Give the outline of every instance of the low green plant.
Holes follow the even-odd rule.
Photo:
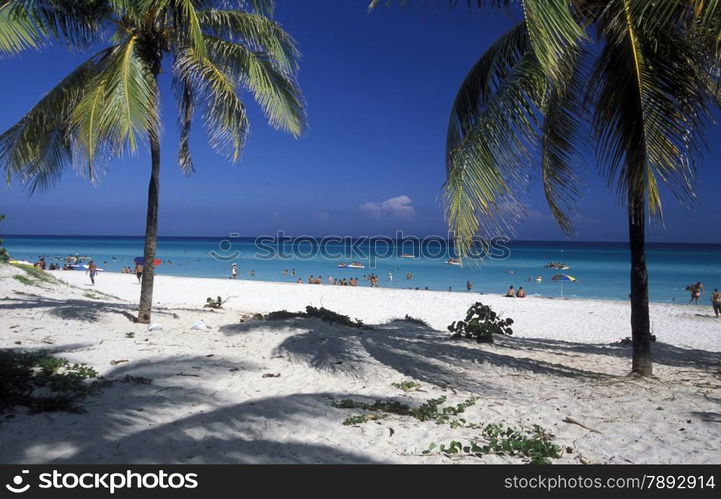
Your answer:
[[[353,416],[348,418],[344,420],[342,424],[346,426],[352,426],[365,423],[371,421],[379,420],[385,417],[384,415],[380,414],[360,414],[362,415]]]
[[[405,392],[417,391],[422,386],[418,383],[413,381],[403,381],[399,383],[393,383],[390,385]]]
[[[322,307],[318,308],[307,305],[305,312],[289,312],[285,310],[277,311],[266,314],[263,318],[266,320],[285,320],[295,318],[307,318],[311,317],[318,318],[324,321],[338,324],[353,328],[372,329],[361,321],[357,319],[353,320],[348,316],[337,313]]]
[[[206,308],[221,309],[224,302],[220,296],[219,296],[215,299],[209,297],[206,299],[206,303],[203,308]]]
[[[407,314],[406,314],[404,318],[401,318],[393,319],[389,322],[405,322],[423,326],[428,327],[430,327],[428,323],[425,321],[421,319],[415,318]]]
[[[294,318],[307,317],[307,314],[300,312],[291,312],[284,310],[280,310],[282,311],[277,311],[271,312],[262,317],[263,319],[271,321],[274,320],[285,320]]]
[[[538,425],[534,425],[530,430],[506,427],[502,424],[491,423],[482,428],[481,438],[471,441],[465,445],[458,441],[454,440],[447,444],[438,445],[433,442],[423,454],[429,454],[436,451],[449,455],[467,455],[479,457],[490,454],[508,456],[519,456],[527,459],[532,464],[551,464],[551,459],[561,458],[561,450],[559,446],[553,443],[553,436],[547,431]]]
[[[27,265],[13,264],[16,268],[22,269],[27,275],[14,275],[13,278],[26,285],[33,286],[40,286],[43,284],[57,284],[58,280],[56,278],[39,268]]]
[[[461,338],[472,339],[478,342],[493,343],[493,336],[497,334],[512,335],[513,332],[510,326],[515,322],[510,318],[503,319],[487,305],[477,302],[468,309],[465,320],[457,321],[448,326],[448,330],[452,333],[454,338]]]
[[[23,284],[29,286],[31,286],[35,284],[35,282],[29,278],[23,275],[14,275],[13,278],[17,280]]]
[[[72,364],[65,359],[49,356],[41,352],[0,351],[0,413],[7,412],[18,406],[25,406],[30,413],[56,411],[80,412],[82,400],[103,386],[95,380],[99,374],[91,367],[84,364]]]
[[[350,399],[335,400],[331,402],[331,406],[342,409],[359,409],[398,415],[403,416],[410,416],[421,421],[434,421],[438,424],[448,423],[451,416],[464,412],[467,407],[474,405],[477,399],[473,398],[467,399],[456,406],[440,407],[446,400],[446,396],[428,400],[419,406],[414,408],[408,405],[395,400],[376,400],[372,403],[361,402]]]

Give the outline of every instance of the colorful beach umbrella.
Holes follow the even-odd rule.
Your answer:
[[[553,281],[560,281],[561,283],[561,296],[563,299],[563,287],[564,289],[563,283],[566,282],[575,282],[576,278],[570,275],[564,274],[556,274],[550,279]]]
[[[134,261],[136,265],[144,265],[144,257],[135,257]],[[153,259],[153,266],[155,267],[159,266],[162,262],[162,261],[163,260],[155,258],[157,259]]]

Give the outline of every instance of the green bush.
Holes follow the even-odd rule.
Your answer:
[[[510,326],[515,322],[509,318],[503,319],[495,312],[490,307],[479,302],[477,302],[468,309],[465,320],[454,322],[448,326],[448,330],[452,333],[454,338],[462,338],[473,339],[479,342],[492,343],[494,334],[499,334],[512,335],[512,330]]]
[[[99,376],[93,368],[83,364],[71,364],[65,359],[49,356],[42,352],[0,351],[0,413],[11,411],[15,406],[25,406],[31,413],[57,411],[81,412],[80,401],[103,386],[99,381],[88,381]]]
[[[354,320],[348,316],[337,313],[322,307],[318,308],[310,306],[306,306],[306,312],[289,312],[285,310],[272,312],[264,316],[264,320],[285,320],[295,318],[304,318],[313,317],[318,318],[324,321],[339,324],[353,328],[372,329],[361,321],[356,319]]]

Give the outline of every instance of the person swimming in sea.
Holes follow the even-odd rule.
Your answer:
[[[704,291],[703,283],[699,282],[695,282],[697,283],[686,288],[690,291],[691,297],[689,304],[694,301],[697,306],[700,298]]]

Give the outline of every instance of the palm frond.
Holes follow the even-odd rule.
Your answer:
[[[639,20],[634,17],[629,0],[625,0],[607,12],[607,16],[602,22],[606,37],[606,43],[591,74],[589,100],[595,109],[593,123],[597,139],[598,158],[610,184],[616,184],[619,200],[624,202],[630,199],[646,199],[651,215],[662,215],[660,183],[665,182],[677,196],[688,201],[694,201],[692,185],[696,164],[695,159],[703,141],[704,131],[708,118],[708,96],[706,84],[697,66],[693,45],[672,33],[656,32],[654,38],[644,38],[644,30],[638,30]],[[635,220],[644,214],[630,213]]]
[[[179,75],[173,79],[173,85],[178,103],[180,135],[178,157],[178,162],[181,169],[187,176],[191,174],[195,171],[191,154],[189,141],[194,111],[194,94],[192,85],[185,75]]]
[[[587,134],[590,118],[582,100],[583,92],[588,74],[587,55],[583,49],[569,50],[559,62],[562,73],[567,76],[567,81],[552,88],[547,105],[543,111],[544,121],[541,133],[541,171],[545,197],[552,214],[565,234],[570,236],[575,232],[570,214],[574,212],[580,196],[582,182],[577,172],[579,166],[585,162],[580,146],[590,142]]]
[[[200,21],[199,22],[198,14],[192,0],[171,0],[173,5],[174,25],[178,27],[176,33],[182,41],[182,45],[192,47],[195,52],[201,57],[206,57],[207,53]]]
[[[80,66],[64,79],[44,97],[16,124],[0,136],[0,165],[6,172],[6,177],[16,176],[29,187],[30,192],[46,189],[59,179],[64,168],[71,164],[71,143],[69,129],[69,118],[72,111],[82,99],[88,86],[99,73],[101,61],[109,54],[109,48],[97,54]]]
[[[513,222],[523,215],[524,209],[515,196],[514,192],[525,187],[529,179],[533,152],[538,146],[540,123],[540,112],[544,109],[551,82],[544,72],[529,44],[509,48],[507,44],[516,45],[518,31],[503,38],[506,44],[497,44],[485,54],[468,77],[462,88],[468,87],[471,81],[481,85],[502,76],[501,80],[488,91],[477,92],[477,101],[468,101],[469,90],[464,90],[463,98],[457,99],[449,132],[447,155],[447,178],[444,188],[444,202],[449,223],[456,235],[460,252],[466,251],[471,240],[479,230],[490,235],[511,231]],[[498,56],[508,54],[507,58]]]
[[[226,10],[210,9],[198,12],[198,19],[206,34],[235,43],[240,43],[257,52],[266,52],[280,67],[284,71],[290,74],[295,74],[298,69],[298,61],[300,54],[292,37],[276,22],[261,15],[234,10]]]
[[[531,45],[542,68],[548,75],[559,76],[560,69],[558,63],[560,56],[570,48],[576,47],[585,37],[585,33],[574,17],[568,0],[522,0],[525,20],[527,27]]]
[[[196,95],[196,102],[202,103],[204,108],[203,116],[211,147],[219,153],[225,155],[233,162],[237,161],[243,148],[249,128],[249,123],[245,106],[238,97],[235,90],[235,84],[231,76],[216,66],[209,59],[200,57],[191,49],[185,49],[178,54],[174,66],[174,72],[177,78],[190,82]]]
[[[99,147],[118,153],[127,144],[130,153],[135,152],[139,140],[144,141],[147,137],[148,131],[159,129],[159,120],[157,106],[157,90],[154,78],[143,60],[137,52],[137,36],[132,36],[123,44],[115,47],[109,55],[103,59],[103,68],[96,77],[84,97],[72,112],[70,119],[74,142],[77,149],[77,160],[82,169],[92,172],[92,165]]]
[[[252,92],[255,99],[263,110],[270,124],[275,127],[287,131],[296,137],[300,136],[305,126],[305,111],[300,91],[293,77],[285,73],[267,54],[255,52],[240,44],[228,42],[218,38],[206,36],[206,44],[209,49],[210,57],[215,65],[224,69],[238,81]]]
[[[12,1],[6,0],[0,4],[0,53],[15,54],[20,52],[29,48],[36,48],[40,45],[45,34],[40,27],[36,26],[24,10],[13,7]]]
[[[102,36],[103,27],[112,22],[112,9],[108,1],[104,0],[6,0],[12,16],[18,19],[26,19],[32,22],[38,32],[47,37],[52,37],[60,40],[74,47],[86,48]]]

